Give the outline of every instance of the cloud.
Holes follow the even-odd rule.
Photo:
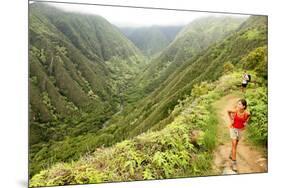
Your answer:
[[[200,17],[207,16],[234,15],[232,16],[242,16],[242,15],[211,13],[206,12],[184,11],[169,10],[157,9],[131,8],[125,7],[107,6],[97,5],[73,4],[52,3],[48,3],[48,4],[69,12],[75,12],[99,15],[103,17],[113,24],[123,27],[134,27],[147,26],[158,25],[165,26],[170,25],[168,26],[177,25],[185,25],[189,23],[193,20]]]

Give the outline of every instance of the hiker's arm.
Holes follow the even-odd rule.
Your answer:
[[[233,119],[233,115],[236,111],[232,109],[227,111],[228,113],[228,115],[231,121]]]
[[[233,110],[228,110],[227,113],[228,111],[228,115],[230,119],[231,123],[232,126],[233,122],[233,115],[236,111],[232,109]]]
[[[244,128],[243,126],[242,130],[246,130],[244,129],[246,128],[250,117],[250,113],[248,111],[247,113],[247,118],[244,124]]]
[[[245,128],[246,127],[250,118],[250,114],[251,113],[247,112],[247,118],[244,124]]]

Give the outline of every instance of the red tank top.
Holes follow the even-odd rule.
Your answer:
[[[238,116],[237,112],[236,111],[234,118],[234,122],[233,127],[236,128],[241,129],[245,127],[244,124],[246,121],[248,117],[247,113],[245,111],[242,116],[243,117]]]

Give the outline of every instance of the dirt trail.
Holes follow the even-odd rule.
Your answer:
[[[213,168],[216,174],[235,174],[250,173],[267,172],[267,158],[264,153],[264,152],[248,143],[245,140],[245,136],[244,134],[239,142],[237,150],[237,167],[238,171],[236,172],[232,171],[231,166],[231,160],[228,158],[230,153],[231,147],[231,139],[230,139],[228,126],[230,122],[227,112],[228,109],[232,109],[235,105],[239,98],[239,95],[230,94],[224,97],[220,100],[213,104],[216,111],[217,115],[219,119],[218,138],[218,146],[214,153],[214,163]]]

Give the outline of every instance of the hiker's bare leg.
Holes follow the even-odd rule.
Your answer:
[[[232,139],[232,160],[236,160],[236,154],[237,150],[238,140],[236,139]]]

